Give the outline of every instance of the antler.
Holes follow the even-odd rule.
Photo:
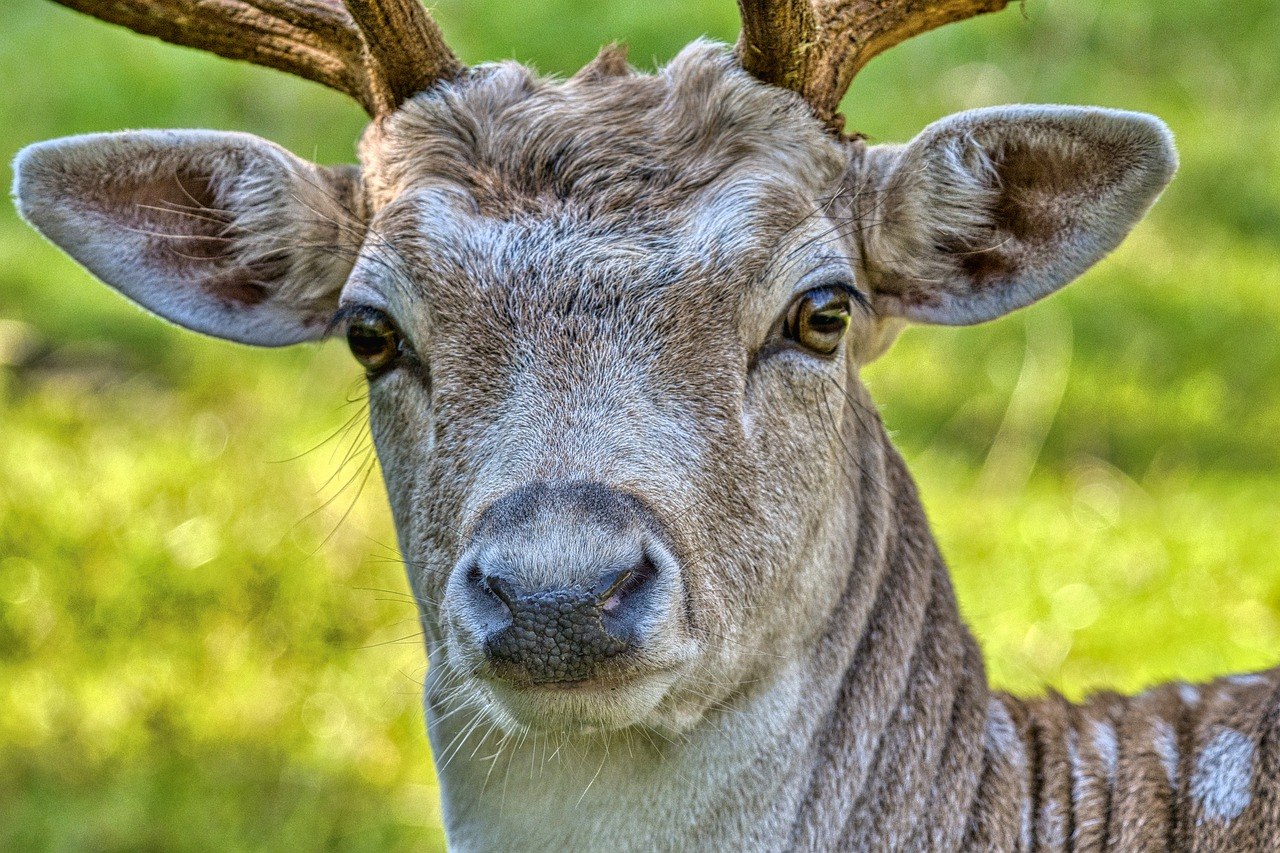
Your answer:
[[[1005,8],[1010,0],[739,0],[743,28],[736,50],[743,67],[759,80],[796,91],[810,103],[818,117],[840,131],[844,119],[836,113],[839,103],[857,72],[873,57],[903,41],[944,24]]]
[[[77,11],[173,43],[288,72],[342,92],[357,100],[372,117],[388,114],[413,95],[428,88],[437,80],[454,78],[466,70],[447,46],[437,25],[417,0],[165,0],[53,0]]]

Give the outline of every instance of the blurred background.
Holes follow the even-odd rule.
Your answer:
[[[361,374],[340,342],[269,352],[204,339],[143,315],[41,240],[5,205],[0,210],[0,848],[30,850],[424,850],[442,846],[434,783],[418,705],[424,655],[367,435]],[[1056,298],[983,328],[911,330],[867,375],[888,423],[914,470],[954,572],[964,612],[986,649],[994,683],[1023,693],[1054,687],[1075,698],[1102,684],[1133,691],[1155,681],[1269,667],[1280,661],[1280,3],[1028,0],[1023,6],[922,36],[870,64],[844,103],[850,125],[877,141],[902,141],[944,113],[1018,101],[1095,104],[1154,112],[1171,124],[1182,151],[1182,171],[1158,206],[1115,255]],[[282,75],[144,39],[37,0],[0,3],[0,158],[6,165],[21,145],[59,135],[149,126],[206,127],[256,132],[320,162],[351,162],[363,114],[339,95]],[[556,75],[574,72],[606,41],[627,40],[634,64],[652,69],[697,35],[733,41],[738,20],[733,0],[656,4],[634,0],[440,0],[435,12],[452,45],[468,63],[512,56]]]

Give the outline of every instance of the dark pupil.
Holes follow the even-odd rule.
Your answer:
[[[349,328],[347,337],[350,348],[355,356],[362,359],[372,359],[384,354],[394,345],[393,334],[390,330],[362,324],[358,324]]]
[[[846,321],[846,312],[840,307],[826,307],[814,311],[808,318],[810,328],[819,333],[835,333],[843,331]]]
[[[813,294],[807,306],[807,316],[803,317],[804,323],[811,332],[821,335],[837,335],[843,333],[848,321],[848,306],[846,294],[830,291],[824,291]]]

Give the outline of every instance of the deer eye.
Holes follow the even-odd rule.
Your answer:
[[[401,355],[403,348],[402,336],[389,317],[378,309],[364,308],[349,320],[346,329],[346,338],[352,354],[370,374],[376,374],[389,368]]]
[[[838,287],[820,287],[806,292],[794,301],[788,311],[783,326],[783,333],[786,338],[817,354],[832,355],[836,350],[849,324],[852,298],[848,290]]]

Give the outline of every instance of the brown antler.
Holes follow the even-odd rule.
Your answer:
[[[810,103],[819,118],[840,130],[844,119],[836,113],[839,103],[855,75],[873,57],[903,41],[944,24],[1005,8],[1010,0],[739,0],[743,27],[736,51],[744,68],[759,80],[796,91]]]
[[[429,87],[436,81],[457,76],[465,69],[446,45],[439,29],[418,0],[176,0],[54,0],[62,5],[114,24],[173,43],[285,71],[348,94],[360,103],[371,116],[387,115],[412,95]]]

